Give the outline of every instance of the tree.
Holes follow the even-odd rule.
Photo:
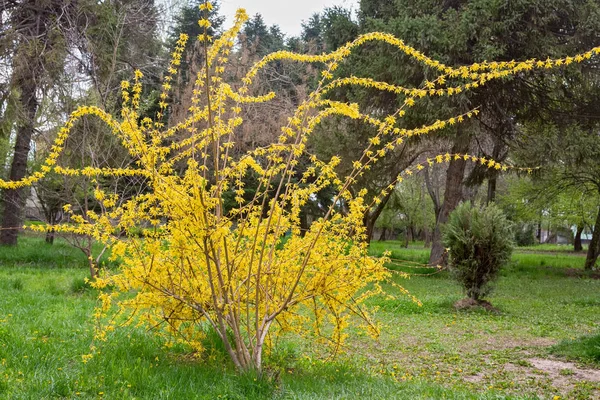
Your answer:
[[[170,30],[166,45],[170,49],[175,48],[177,42],[182,34],[188,35],[190,38],[194,39],[185,57],[181,60],[181,64],[176,77],[171,83],[176,90],[173,90],[167,117],[170,123],[174,124],[184,119],[188,109],[193,105],[189,103],[192,96],[191,91],[194,85],[195,80],[194,71],[198,71],[203,66],[204,56],[201,43],[197,41],[198,37],[204,33],[204,29],[197,24],[202,15],[200,8],[204,1],[199,0],[186,0],[180,10],[175,16],[173,24]],[[215,1],[210,11],[211,25],[207,30],[208,34],[212,37],[219,37],[225,17],[219,14],[219,2]]]
[[[525,245],[533,244],[534,231],[543,226],[561,228],[565,230],[571,230],[576,227],[573,240],[574,251],[582,251],[581,236],[584,230],[593,230],[594,223],[596,216],[596,208],[599,203],[597,189],[590,185],[565,185],[558,176],[552,173],[551,167],[546,166],[532,176],[511,176],[502,182],[497,203],[504,211],[507,217],[521,228],[522,236]],[[516,241],[520,245],[518,231]]]
[[[404,180],[401,185],[396,186],[391,197],[377,221],[377,226],[384,229],[403,229],[405,234],[405,246],[408,246],[409,241],[413,241],[419,238],[428,243],[430,233],[435,224],[434,209],[432,202],[427,193],[423,176],[416,175]],[[380,240],[383,240],[385,231],[382,231]]]
[[[267,26],[264,21],[261,14],[256,14],[246,23],[241,33],[241,37],[242,45],[246,47],[246,49],[251,49],[252,53],[260,58],[268,54],[285,48],[285,43],[284,36],[278,25]]]
[[[501,61],[521,60],[534,57],[542,58],[552,55],[556,56],[578,51],[597,43],[599,5],[595,2],[584,2],[565,0],[558,2],[543,2],[528,0],[501,2],[490,0],[442,1],[432,0],[416,0],[388,1],[362,0],[360,4],[359,21],[361,32],[375,30],[390,32],[437,59],[452,65],[461,65],[493,59]],[[555,88],[543,83],[538,73],[509,80],[491,82],[482,87],[465,92],[452,103],[430,103],[420,115],[435,115],[439,110],[452,114],[457,114],[474,105],[480,105],[482,111],[476,123],[464,124],[453,130],[447,130],[442,134],[453,139],[450,152],[474,151],[485,157],[501,161],[508,156],[507,147],[518,133],[517,124],[525,118],[524,111],[535,110],[525,107],[539,96],[547,97]],[[488,200],[494,199],[497,171],[477,168],[465,179],[465,160],[453,160],[449,163],[443,199],[440,204],[430,262],[437,263],[443,252],[440,229],[450,213],[464,196],[464,184],[478,185],[488,179]],[[395,82],[412,81],[416,86],[430,77],[432,70],[405,67],[402,61],[390,62],[390,55],[381,50],[368,53],[371,61],[371,75],[392,77]],[[481,146],[481,142],[490,142],[488,146]],[[483,140],[484,135],[489,136],[489,140]]]
[[[60,18],[64,11],[68,12],[59,1],[41,2],[30,0],[8,6],[4,11],[8,13],[8,20],[11,28],[2,44],[7,47],[7,42],[14,41],[13,48],[7,50],[13,54],[11,86],[18,93],[16,103],[17,114],[16,136],[9,177],[13,181],[21,180],[27,174],[27,164],[31,141],[35,126],[35,121],[38,105],[37,91],[41,89],[44,80],[57,73],[61,66],[65,51],[60,39],[65,18]],[[5,189],[2,195],[2,206],[3,214],[0,235],[0,245],[16,245],[18,231],[21,225],[21,215],[28,193],[20,189]]]
[[[367,238],[371,241],[376,222],[392,195],[395,182],[399,174],[413,163],[423,151],[424,146],[419,147],[417,138],[408,139],[393,150],[394,155],[386,158],[363,172],[357,178],[353,189],[357,193],[364,188],[367,192],[366,200],[371,203],[375,200],[373,206],[366,209],[363,218],[363,223],[367,230]],[[368,139],[377,131],[377,127],[365,125],[361,121],[334,118],[322,124],[308,144],[320,156],[325,158],[338,155],[344,155],[338,169],[342,175],[354,169],[354,162],[358,162],[363,155],[364,148],[369,145]],[[359,25],[353,20],[350,12],[340,7],[333,7],[325,10],[320,14],[313,16],[304,26],[303,40],[318,44],[314,51],[321,49],[334,50],[346,43],[354,40],[360,31]],[[331,90],[331,97],[358,104],[360,108],[378,115],[393,115],[402,104],[402,96],[366,87],[340,86]],[[378,75],[371,62],[374,61],[367,49],[359,48],[349,59],[334,72],[334,76],[372,76],[378,80],[389,81],[389,76]],[[374,146],[374,151],[384,149],[384,144]],[[406,127],[412,127],[407,122]],[[395,85],[399,82],[392,80]]]
[[[542,186],[546,187],[546,192],[559,194],[575,191],[581,193],[588,193],[593,190],[596,194],[587,196],[594,204],[587,210],[595,215],[590,224],[593,228],[592,239],[589,245],[584,268],[588,270],[594,268],[600,253],[599,245],[600,239],[600,204],[598,200],[600,196],[600,165],[598,161],[600,157],[600,144],[599,127],[595,121],[588,126],[577,125],[563,117],[560,124],[546,120],[529,126],[521,142],[522,148],[522,157],[527,157],[530,163],[538,162],[542,167],[543,177]]]
[[[14,101],[6,107],[6,111],[13,110],[14,120],[4,120],[4,131],[16,133],[9,178],[18,181],[27,175],[31,144],[37,125],[35,119],[39,117],[41,96],[57,94],[55,87],[60,85],[62,79],[80,76],[80,71],[84,71],[99,95],[100,103],[107,109],[117,106],[116,89],[124,72],[123,67],[133,66],[146,70],[148,57],[156,48],[156,13],[152,0],[129,0],[110,2],[81,1],[75,2],[29,0],[18,2],[9,2],[4,10],[8,21],[0,46],[2,57],[12,58],[10,88]],[[0,244],[15,245],[20,227],[23,207],[29,193],[18,189],[5,189],[2,194],[2,229],[0,233]],[[78,66],[74,73],[70,67],[74,65]],[[59,97],[52,101],[61,101]]]

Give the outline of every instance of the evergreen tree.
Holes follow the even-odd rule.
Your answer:
[[[358,24],[361,32],[382,31],[391,33],[423,52],[445,63],[456,65],[492,60],[506,61],[572,54],[597,44],[597,34],[600,30],[598,16],[600,5],[596,2],[563,0],[556,2],[546,2],[534,0],[520,0],[508,2],[489,0],[442,1],[436,0],[401,0],[395,1],[361,0]],[[508,80],[487,83],[484,87],[453,97],[452,102],[424,102],[415,113],[430,118],[459,114],[475,106],[481,106],[481,115],[477,121],[467,124],[461,124],[438,135],[451,139],[450,153],[463,153],[471,150],[500,161],[508,155],[508,146],[518,132],[518,123],[529,119],[532,108],[527,106],[538,97],[549,97],[555,88],[541,72]],[[401,85],[420,86],[431,73],[425,68],[408,63],[405,56],[387,51],[383,45],[367,46],[354,61],[356,70],[364,70],[367,76]],[[466,165],[464,160],[452,160],[448,167],[444,198],[439,210],[430,262],[439,260],[443,252],[440,227],[463,197],[464,182],[479,186],[485,178],[490,182],[489,199],[494,197],[495,175],[476,167],[465,180]],[[379,106],[398,107],[398,100],[384,94],[375,97],[372,93],[368,98]],[[480,138],[484,135],[488,137],[489,146],[481,146],[482,141],[472,142],[475,135]]]

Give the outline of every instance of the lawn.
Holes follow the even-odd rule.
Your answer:
[[[357,333],[348,341],[345,353],[333,361],[323,361],[319,350],[292,337],[284,339],[276,352],[267,356],[267,377],[236,374],[218,346],[214,344],[203,359],[196,358],[184,348],[167,349],[149,333],[135,328],[120,330],[101,346],[100,354],[84,365],[81,359],[91,345],[93,326],[91,316],[96,294],[82,283],[86,273],[86,258],[61,241],[50,247],[39,238],[27,237],[16,250],[0,248],[0,398],[14,399],[69,398],[143,399],[220,398],[226,399],[269,398],[311,399],[315,398],[482,399],[555,399],[581,399],[600,398],[600,363],[597,357],[600,328],[600,281],[584,274],[573,274],[571,270],[583,266],[583,256],[549,251],[541,253],[518,251],[499,279],[497,288],[490,300],[499,313],[483,311],[456,312],[451,305],[462,297],[461,290],[445,272],[405,279],[399,276],[392,278],[422,300],[421,308],[401,294],[392,299],[382,297],[372,299],[370,305],[379,308],[376,317],[385,327],[377,342]],[[428,250],[420,246],[403,249],[398,242],[376,242],[371,246],[374,254],[390,248],[395,258],[420,262],[426,261]],[[392,267],[420,273],[432,271],[402,264]],[[383,286],[390,294],[398,291],[388,283]]]

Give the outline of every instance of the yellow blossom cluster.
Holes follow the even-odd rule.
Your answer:
[[[201,352],[208,326],[218,334],[235,365],[241,369],[260,368],[263,353],[277,334],[288,332],[309,336],[339,351],[346,337],[345,328],[357,318],[370,334],[376,335],[379,329],[363,308],[365,300],[382,292],[377,284],[391,275],[384,265],[388,258],[369,258],[362,219],[372,204],[365,204],[365,190],[352,191],[356,178],[411,137],[431,133],[477,115],[478,109],[414,129],[401,128],[400,122],[410,106],[427,96],[451,96],[500,78],[531,69],[555,67],[581,62],[600,52],[598,48],[574,57],[552,60],[476,64],[454,68],[433,60],[391,35],[378,32],[364,35],[331,53],[313,56],[282,51],[270,54],[254,65],[238,85],[226,82],[224,75],[236,38],[248,15],[240,9],[232,28],[215,39],[209,36],[211,4],[206,2],[199,6],[204,15],[199,24],[204,31],[198,38],[204,46],[203,68],[197,73],[187,119],[169,128],[162,123],[173,78],[177,73],[188,37],[181,35],[164,79],[155,120],[139,116],[143,74],[136,70],[133,84],[122,82],[123,107],[119,120],[96,107],[81,107],[73,113],[57,137],[41,170],[18,182],[0,181],[0,189],[28,186],[52,172],[68,176],[144,176],[148,189],[124,203],[98,189],[93,192],[103,212],[90,212],[85,220],[69,207],[73,224],[54,229],[89,235],[112,246],[112,258],[121,262],[119,271],[104,274],[93,283],[103,290],[95,317],[100,318],[113,311],[118,315],[136,316],[125,320],[146,324],[171,342],[185,342]],[[296,108],[276,141],[233,158],[237,130],[243,122],[241,111],[246,104],[269,102],[276,94],[254,96],[251,92],[253,80],[268,63],[279,60],[326,64],[316,89]],[[435,80],[425,82],[422,88],[407,88],[356,76],[334,78],[334,72],[356,47],[372,41],[384,42],[439,73]],[[98,117],[117,136],[135,161],[134,167],[121,169],[73,168],[56,165],[73,124],[84,116]],[[308,137],[324,119],[340,115],[377,128],[358,160],[349,160],[354,167],[348,175],[340,176],[337,170],[341,157],[321,160],[306,151]],[[404,96],[404,104],[392,114],[381,117],[363,113],[358,105],[333,100],[325,95],[343,84],[367,87]],[[460,158],[503,171],[513,167],[466,154],[444,154],[426,160],[402,172],[374,201],[375,203],[405,177],[429,166]],[[315,195],[327,188],[336,189],[330,206],[306,229],[301,222],[301,212]],[[111,321],[97,330],[97,340],[104,340],[116,326]],[[236,206],[227,208],[224,198],[231,193]],[[300,158],[307,155],[311,163],[300,168]],[[246,186],[250,175],[258,182],[249,190]],[[410,294],[398,285],[398,294]]]

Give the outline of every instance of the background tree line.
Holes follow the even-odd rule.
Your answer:
[[[363,221],[372,239],[377,226],[383,238],[402,229],[407,241],[420,238],[432,246],[430,264],[444,262],[440,228],[462,200],[497,202],[518,225],[518,234],[529,240],[545,226],[576,228],[574,245],[584,232],[592,233],[585,268],[593,268],[600,252],[600,102],[598,63],[590,59],[577,67],[548,74],[537,72],[491,83],[448,99],[433,99],[421,102],[399,122],[400,128],[413,128],[481,107],[478,117],[446,129],[430,137],[410,137],[388,157],[360,177],[358,187],[375,194],[393,183],[399,172],[413,164],[443,153],[468,153],[504,162],[542,168],[530,177],[506,176],[460,159],[422,173],[387,192],[381,202],[365,213]],[[157,115],[161,78],[169,52],[180,33],[187,33],[193,38],[200,33],[198,1],[184,2],[171,22],[161,26],[161,4],[152,0],[76,1],[28,0],[3,0],[0,16],[0,173],[3,178],[19,179],[35,170],[61,124],[78,104],[94,104],[117,114],[120,107],[120,82],[139,68],[144,74],[145,93],[142,108],[146,116]],[[268,26],[258,14],[247,23],[230,58],[236,67],[230,82],[235,82],[252,64],[270,52],[284,49],[307,53],[330,52],[364,32],[377,31],[390,32],[426,54],[452,66],[490,60],[505,61],[564,56],[584,51],[600,43],[600,1],[580,0],[541,1],[537,0],[361,0],[357,12],[339,7],[328,8],[306,20],[299,37],[289,37],[276,25]],[[83,214],[98,207],[91,194],[97,185],[121,193],[136,193],[144,190],[144,182],[127,179],[98,180],[47,177],[31,193],[27,190],[2,191],[0,243],[15,246],[27,199],[35,196],[45,221],[51,224],[65,222],[61,207],[68,203],[76,205]],[[247,122],[237,138],[247,149],[270,143],[277,135],[287,112],[295,108],[315,84],[319,66],[307,69],[288,63],[274,63],[262,73],[252,89],[257,92],[275,91],[279,96],[270,105],[267,121],[251,106],[242,111]],[[376,43],[362,47],[336,74],[366,76],[398,85],[421,87],[433,72],[409,62],[405,56]],[[122,166],[134,163],[110,133],[88,121],[77,125],[59,162],[72,166]],[[323,124],[308,145],[319,157],[344,156],[340,169],[351,169],[371,132],[364,124],[335,118]],[[179,122],[190,105],[191,86],[203,56],[197,43],[191,42],[179,72],[167,117],[170,123]],[[390,113],[402,104],[399,96],[362,89],[338,88],[334,95],[373,113]],[[332,200],[323,193],[304,209],[304,223],[307,227]],[[219,36],[224,20],[217,5],[212,12],[212,35]],[[71,238],[91,258],[91,238]],[[226,201],[233,201],[233,193],[224,193]],[[246,187],[257,184],[250,175]]]

